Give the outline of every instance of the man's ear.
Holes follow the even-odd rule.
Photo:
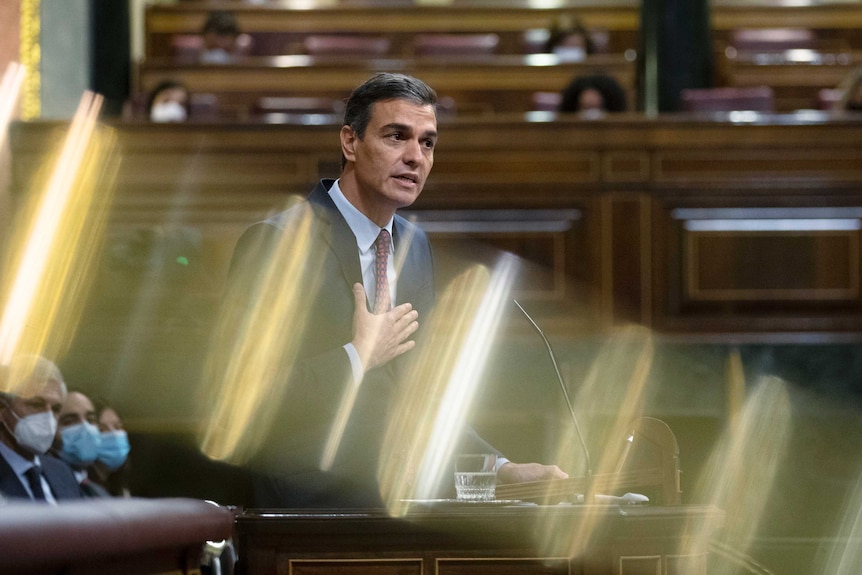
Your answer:
[[[355,161],[355,149],[356,143],[359,139],[355,131],[348,125],[342,126],[340,134],[342,153],[345,159],[351,162]]]

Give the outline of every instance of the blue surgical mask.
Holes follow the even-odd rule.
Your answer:
[[[61,458],[71,465],[82,468],[93,464],[98,456],[101,444],[101,435],[97,426],[87,422],[64,427],[61,431],[62,447],[60,451]]]
[[[102,432],[101,437],[101,442],[98,454],[98,460],[105,464],[112,471],[120,468],[125,462],[130,450],[130,446],[126,432],[122,430]]]

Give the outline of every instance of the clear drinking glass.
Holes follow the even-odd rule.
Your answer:
[[[456,496],[459,501],[493,501],[495,497],[496,471],[497,454],[465,454],[458,456],[456,460],[455,475]]]

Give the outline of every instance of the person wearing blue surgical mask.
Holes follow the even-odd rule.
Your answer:
[[[108,491],[89,477],[88,469],[97,459],[101,445],[101,434],[97,424],[95,407],[89,397],[79,391],[69,391],[58,415],[58,428],[54,446],[54,450],[60,458],[72,467],[82,493],[86,497],[109,497]]]
[[[0,446],[0,492],[8,499],[27,499],[38,502],[52,504],[64,499],[80,499],[82,495],[71,468],[67,463],[47,453],[55,438],[57,427],[57,417],[68,393],[59,370],[52,362],[40,356],[22,355],[13,358],[9,364],[0,366]]]
[[[101,440],[97,459],[90,469],[92,478],[106,488],[112,496],[130,497],[129,480],[130,465],[129,461],[130,445],[127,433],[119,416],[113,408],[97,400],[97,422],[99,427]]]

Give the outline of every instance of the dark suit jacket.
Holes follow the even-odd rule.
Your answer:
[[[356,239],[328,194],[332,180],[322,180],[307,198],[307,206],[313,210],[315,224],[308,245],[313,255],[309,260],[319,267],[322,281],[306,295],[311,319],[305,327],[297,359],[292,366],[287,395],[282,402],[274,429],[269,433],[266,446],[255,459],[255,466],[267,479],[257,481],[255,505],[266,507],[350,507],[380,504],[375,477],[379,449],[385,429],[387,409],[397,383],[404,356],[365,375],[331,471],[326,474],[318,470],[323,447],[345,387],[352,384],[350,362],[342,346],[352,340],[352,319],[354,311],[353,283],[363,283]],[[238,241],[229,276],[226,304],[238,320],[251,303],[258,276],[273,253],[274,244],[287,232],[296,207],[250,227]],[[398,279],[396,304],[410,302],[423,318],[429,314],[434,298],[433,262],[429,241],[422,230],[396,215],[393,230],[396,258],[405,257]]]
[[[82,493],[70,467],[65,462],[48,455],[40,455],[40,460],[42,472],[51,488],[56,500],[73,499],[82,499]],[[0,455],[0,493],[9,498],[30,498],[17,476],[4,458]]]

